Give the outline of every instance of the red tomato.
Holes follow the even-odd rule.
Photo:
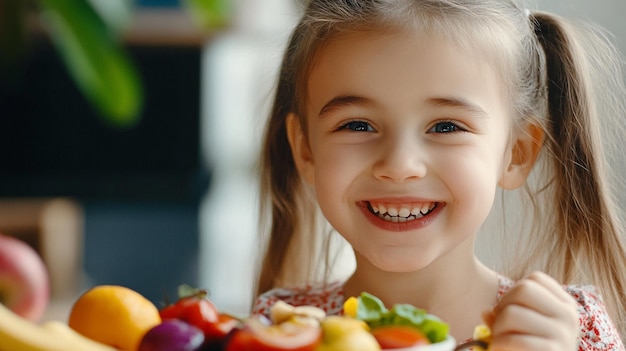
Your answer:
[[[414,346],[431,344],[426,336],[419,330],[410,326],[395,325],[393,326],[383,326],[374,328],[371,332],[380,345],[382,349],[389,349],[402,348]]]
[[[211,301],[205,298],[196,296],[182,297],[175,303],[164,308],[159,311],[160,315],[163,320],[174,319],[182,320],[202,330],[205,334],[210,333],[214,333],[215,328],[214,324],[218,322],[219,316],[217,309]]]
[[[265,325],[259,318],[253,317],[246,321],[243,328],[235,332],[228,341],[225,351],[314,351],[321,341],[322,333],[321,328],[317,326],[292,324],[288,322],[282,323],[278,325]]]
[[[208,340],[221,340],[227,336],[231,331],[240,325],[240,320],[230,315],[220,313],[214,323],[207,323],[204,330],[205,336]]]

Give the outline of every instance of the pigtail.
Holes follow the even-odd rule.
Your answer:
[[[269,165],[261,170],[261,194],[271,194],[271,203],[261,202],[261,221],[269,216],[269,223],[260,226],[269,226],[268,230],[269,240],[264,241],[272,244],[266,246],[256,288],[257,295],[272,288],[276,282],[276,277],[280,275],[285,257],[291,241],[292,234],[295,230],[296,224],[295,212],[296,206],[294,195],[297,187],[297,172],[291,156],[289,143],[288,143],[285,123],[268,123],[262,150],[266,151],[261,156],[261,165]],[[276,95],[277,100],[287,99],[289,93],[285,88],[284,84],[279,84]],[[276,103],[270,116],[286,115],[289,111],[283,111],[284,107]],[[285,165],[282,171],[278,172],[279,167],[275,167],[271,165]]]
[[[269,237],[265,240],[267,244],[261,265],[256,288],[257,295],[270,289],[275,286],[282,272],[285,260],[294,234],[298,225],[298,217],[296,211],[298,207],[296,196],[299,186],[299,177],[291,153],[286,130],[286,117],[292,110],[290,102],[294,100],[292,76],[290,72],[289,49],[283,59],[275,95],[275,99],[266,128],[260,157],[261,175],[260,186],[261,200],[261,228],[267,227],[266,233]]]
[[[546,261],[547,271],[565,283],[576,283],[588,278],[600,288],[612,317],[623,333],[624,313],[626,309],[626,255],[621,237],[622,229],[617,215],[609,186],[605,184],[606,172],[603,166],[605,160],[600,135],[600,123],[611,123],[611,116],[599,115],[595,104],[596,98],[589,73],[593,66],[582,53],[582,48],[572,31],[563,20],[553,15],[538,13],[533,15],[535,22],[535,34],[545,54],[548,113],[546,146],[552,162],[549,166],[554,176],[551,182],[551,195],[556,205],[553,232],[560,236],[553,244],[553,250]]]
[[[301,56],[302,27],[298,27],[293,33],[283,59],[275,93],[274,102],[264,134],[260,158],[260,224],[261,242],[265,243],[265,247],[260,247],[263,254],[257,276],[255,297],[277,286],[296,285],[306,281],[315,274],[317,267],[316,258],[320,251],[319,238],[311,234],[317,232],[318,222],[318,209],[311,194],[309,194],[298,173],[287,137],[286,120],[289,113],[298,113],[299,109],[298,94],[299,90],[295,72],[300,63],[295,61]]]

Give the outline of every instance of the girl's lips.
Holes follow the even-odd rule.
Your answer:
[[[415,202],[411,201],[402,203],[382,201],[364,201],[357,203],[366,217],[371,223],[380,228],[385,230],[397,232],[413,230],[421,228],[429,224],[440,212],[445,207],[445,203],[437,202]]]

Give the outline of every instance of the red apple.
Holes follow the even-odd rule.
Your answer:
[[[43,316],[48,304],[50,291],[48,271],[40,255],[27,243],[11,236],[0,234],[0,302],[22,317],[32,321],[38,321]]]

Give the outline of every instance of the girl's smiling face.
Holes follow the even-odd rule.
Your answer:
[[[491,209],[497,184],[506,176],[512,154],[510,144],[511,116],[504,89],[495,72],[485,61],[435,36],[428,37],[394,33],[386,35],[362,35],[334,40],[321,50],[308,78],[306,108],[306,135],[302,134],[296,118],[289,118],[289,135],[295,160],[301,174],[313,187],[322,211],[331,224],[352,246],[357,254],[382,270],[399,272],[416,271],[430,264],[453,249],[471,241]]]

